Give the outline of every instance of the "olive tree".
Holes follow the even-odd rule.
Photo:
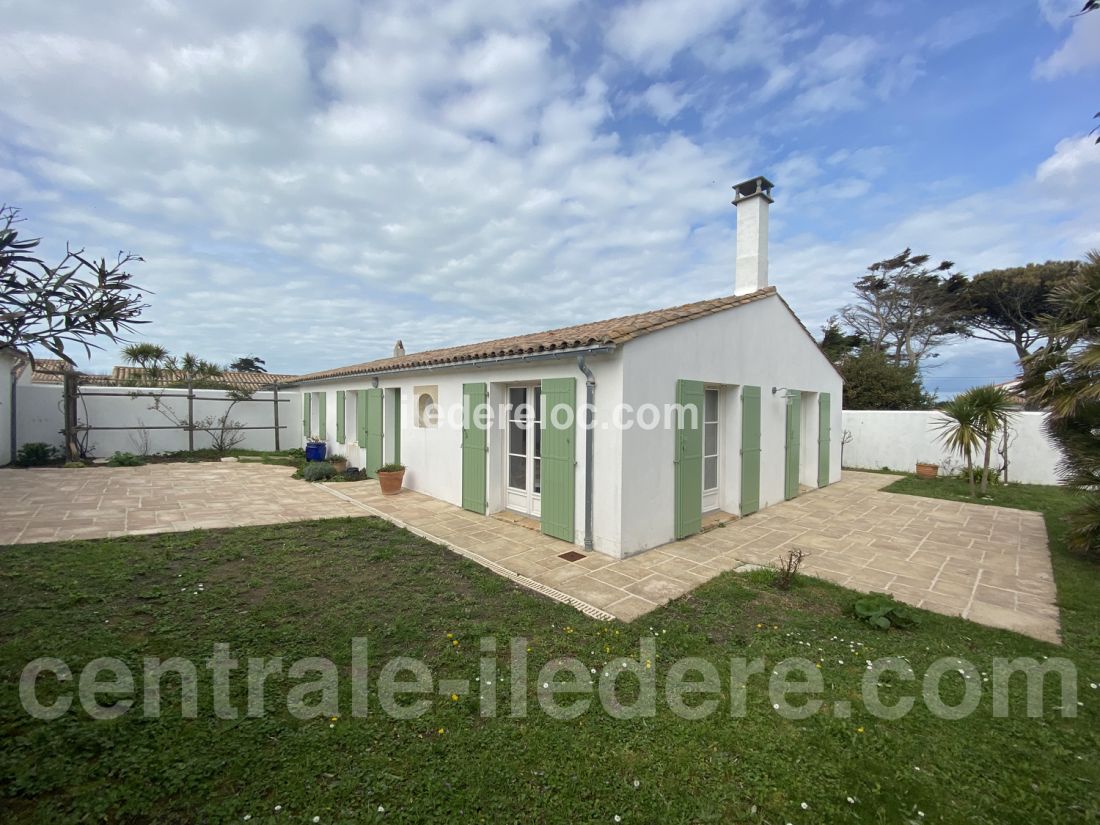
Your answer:
[[[41,238],[21,238],[18,228],[20,212],[13,207],[0,206],[0,348],[27,353],[32,357],[35,348],[40,348],[70,364],[74,363],[69,351],[76,346],[90,355],[92,348],[101,348],[94,340],[99,336],[116,342],[136,324],[146,323],[138,318],[146,307],[140,288],[132,282],[127,266],[142,259],[137,256],[120,252],[112,264],[86,256],[84,250],[68,247],[58,263],[47,263],[38,251]]]

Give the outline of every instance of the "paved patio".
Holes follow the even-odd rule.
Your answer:
[[[122,535],[268,524],[341,516],[361,516],[364,511],[313,486],[291,478],[291,468],[253,463],[201,463],[166,463],[133,468],[94,467],[81,469],[0,469],[0,545],[75,539],[113,537]]]
[[[516,580],[596,616],[631,621],[721,573],[751,565],[773,565],[791,549],[800,548],[810,553],[801,568],[807,573],[865,592],[888,592],[911,605],[1056,642],[1060,641],[1056,593],[1043,520],[1039,513],[885,493],[880,490],[899,476],[845,471],[842,482],[693,537],[618,562],[598,553],[570,563],[559,555],[574,548],[519,525],[477,515],[407,490],[397,497],[383,497],[375,484],[328,485],[332,492]]]
[[[575,548],[518,524],[474,514],[406,489],[397,497],[382,496],[376,483],[311,485],[291,479],[288,468],[246,463],[159,464],[138,468],[0,470],[0,544],[21,543],[275,523],[341,516],[378,515],[442,544],[504,576],[600,618],[635,619],[721,573],[751,565],[772,565],[794,547],[809,552],[803,571],[858,590],[888,592],[913,605],[1056,642],[1060,640],[1055,588],[1042,516],[1032,512],[890,494],[880,491],[897,476],[846,471],[842,482],[705,533],[619,561],[596,553],[570,563],[559,556]]]

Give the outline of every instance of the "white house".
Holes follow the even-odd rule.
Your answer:
[[[527,335],[407,355],[397,347],[394,357],[303,375],[303,431],[326,440],[328,448],[373,475],[386,462],[404,463],[406,487],[483,514],[509,510],[538,519],[544,533],[618,558],[698,532],[706,513],[719,510],[740,517],[839,479],[842,379],[774,287],[768,286],[767,223],[772,184],[762,177],[735,186],[738,214],[735,294],[675,307]]]

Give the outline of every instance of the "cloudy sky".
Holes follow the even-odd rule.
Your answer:
[[[964,273],[1052,258],[1072,258],[1100,245],[1100,149],[1086,136],[1100,102],[1100,12],[1071,19],[1081,0],[991,0],[909,3],[862,0],[647,0],[618,4],[580,0],[384,2],[273,0],[265,2],[0,0],[0,201],[21,207],[27,232],[43,236],[55,254],[68,240],[98,255],[129,249],[147,259],[134,273],[153,294],[141,337],[218,360],[256,353],[275,371],[308,371],[387,355],[398,337],[412,351],[601,318],[730,293],[735,253],[731,184],[764,173],[778,185],[772,215],[772,281],[814,330],[842,304],[865,266],[908,247],[956,262]],[[927,383],[944,391],[1013,375],[1013,353],[1008,346],[972,342],[946,347]],[[118,361],[114,346],[84,364],[101,370]]]

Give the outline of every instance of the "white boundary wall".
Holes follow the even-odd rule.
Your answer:
[[[0,466],[7,464],[11,461],[11,400],[12,382],[11,378],[14,365],[14,360],[6,350],[0,350]]]
[[[130,427],[172,425],[172,421],[151,409],[154,399],[147,396],[94,396],[102,392],[156,391],[164,394],[166,401],[181,419],[186,419],[186,389],[82,387],[78,411],[79,420],[92,426]],[[20,382],[16,389],[15,406],[17,447],[30,442],[42,442],[59,447],[63,446],[62,386]],[[93,430],[88,437],[89,453],[94,456],[107,457],[117,451],[139,453],[142,449],[142,434],[136,430]],[[301,392],[280,390],[279,397],[288,401],[279,404],[280,434],[282,450],[303,446]],[[257,392],[252,396],[267,403],[241,402],[234,407],[230,418],[249,426],[271,426],[273,422],[273,393]],[[164,430],[148,429],[149,453],[179,451],[189,448],[186,430]],[[195,389],[194,414],[196,420],[211,416],[220,416],[226,408],[226,392],[214,389]],[[240,449],[274,450],[274,430],[244,430],[245,439],[236,446]],[[195,431],[195,449],[203,449],[211,447],[211,437],[205,432]]]
[[[936,411],[854,411],[844,410],[842,418],[843,429],[851,434],[851,441],[842,447],[844,467],[870,469],[887,469],[914,472],[916,462],[944,463],[949,457],[957,465],[961,463],[958,456],[952,456],[937,439],[936,422],[944,417]],[[1009,449],[1009,481],[1051,485],[1058,484],[1057,466],[1061,459],[1060,450],[1042,429],[1047,414],[1039,412],[1021,412],[1012,418],[1012,436]],[[1000,467],[1000,457],[994,453],[992,467]]]

